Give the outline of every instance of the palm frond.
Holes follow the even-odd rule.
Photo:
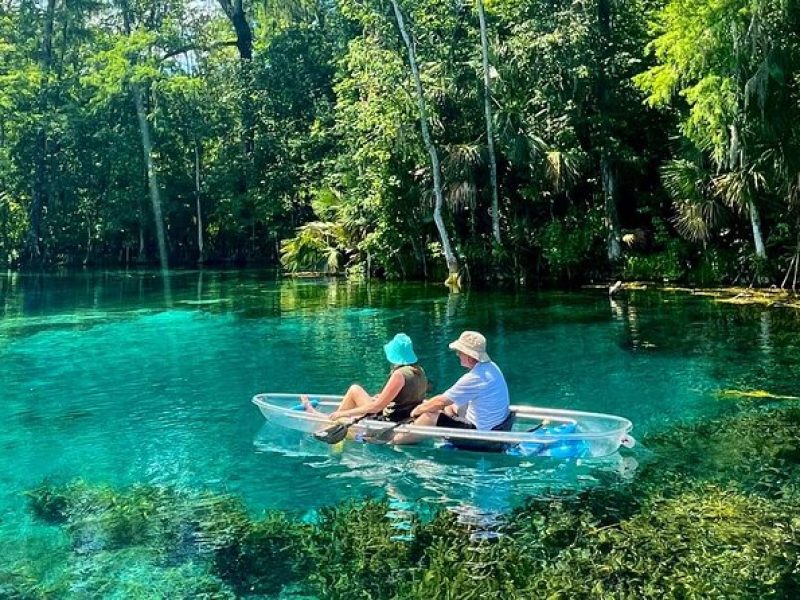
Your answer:
[[[763,190],[767,183],[765,174],[754,167],[733,170],[714,177],[711,182],[714,195],[718,198],[727,206],[739,212],[744,212],[759,192]]]
[[[445,154],[443,163],[446,176],[454,176],[458,175],[463,176],[482,164],[481,146],[475,142],[471,144],[454,144],[450,145],[445,148]]]
[[[672,202],[675,213],[672,221],[679,234],[687,240],[697,242],[705,242],[710,238],[712,230],[718,228],[724,217],[723,210],[719,203],[712,199],[700,201],[683,199]]]
[[[580,161],[574,156],[569,153],[556,150],[549,150],[544,153],[546,171],[554,192],[560,193],[569,188],[577,181],[580,173]]]
[[[786,188],[786,195],[789,205],[796,208],[800,203],[800,172],[797,173],[795,178],[788,180]]]
[[[448,203],[455,208],[464,207],[474,208],[476,202],[477,192],[475,185],[469,181],[463,180],[447,186],[446,194]]]
[[[340,261],[340,253],[338,249],[334,247],[329,247],[327,250],[327,258],[326,263],[327,269],[329,273],[336,273],[339,271]]]
[[[531,156],[546,155],[550,148],[546,141],[541,137],[535,134],[528,134],[526,138],[527,145]]]
[[[281,241],[280,260],[284,267],[294,272],[301,270],[325,270],[329,273],[338,273],[340,258],[344,242],[344,231],[338,223],[317,221],[308,223],[298,228],[294,237]]]
[[[713,229],[718,228],[724,217],[722,207],[710,192],[709,175],[701,166],[692,161],[680,159],[671,161],[662,169],[662,182],[673,200],[675,215],[672,220],[679,234],[690,241],[701,242],[708,240]]]
[[[311,204],[314,214],[321,218],[329,221],[334,220],[341,209],[342,199],[341,193],[334,189],[329,187],[325,187],[315,191]]]
[[[689,199],[698,200],[707,195],[708,181],[709,177],[707,172],[695,162],[683,159],[668,161],[662,169],[662,184],[673,199]]]

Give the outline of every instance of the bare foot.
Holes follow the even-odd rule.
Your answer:
[[[300,395],[300,400],[303,407],[306,412],[311,413],[317,413],[316,409],[312,403],[309,399],[307,395]]]

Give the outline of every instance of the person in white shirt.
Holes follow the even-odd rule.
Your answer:
[[[435,396],[417,406],[410,414],[415,418],[414,425],[484,430],[505,430],[510,429],[513,419],[509,409],[509,394],[505,379],[500,369],[490,358],[486,351],[486,338],[476,331],[464,331],[457,340],[448,345],[450,349],[455,350],[463,367],[469,369],[454,385],[441,394]],[[395,436],[394,443],[412,443],[417,440],[412,435]]]

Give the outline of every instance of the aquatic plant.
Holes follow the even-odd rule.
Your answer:
[[[60,524],[66,522],[68,515],[69,494],[70,488],[64,489],[55,486],[48,481],[44,481],[39,486],[26,492],[29,507],[33,515],[46,523],[53,524]]]
[[[313,560],[309,554],[308,539],[311,530],[310,526],[280,513],[269,513],[264,520],[249,522],[240,531],[239,536],[226,546],[220,548],[214,553],[213,571],[238,594],[245,595],[250,593],[277,594],[284,586],[303,580],[314,567]]]
[[[634,480],[570,493],[541,494],[487,526],[445,509],[427,519],[413,518],[407,535],[399,535],[386,500],[351,501],[321,510],[313,524],[277,511],[254,517],[235,496],[143,485],[119,490],[78,481],[59,486],[46,482],[28,493],[31,512],[42,522],[63,528],[69,537],[61,575],[44,585],[37,581],[32,569],[0,567],[0,596],[23,600],[82,596],[117,598],[238,598],[275,596],[289,591],[324,600],[360,598],[378,599],[563,598],[795,598],[800,594],[800,464],[800,408],[785,404],[779,407],[751,408],[722,419],[691,425],[687,423],[643,439],[651,454]]]
[[[174,565],[164,564],[154,559],[152,554],[147,547],[133,547],[117,551],[102,551],[90,556],[79,556],[70,561],[68,570],[63,576],[63,587],[55,597],[76,598],[101,598],[125,600],[149,600],[155,598],[180,598],[210,600],[231,600],[238,596],[201,563],[190,561]]]
[[[583,529],[580,543],[564,548],[557,559],[544,564],[542,569],[532,573],[531,583],[535,589],[552,593],[557,597],[584,598],[597,597],[652,598],[762,598],[768,596],[789,597],[796,588],[796,559],[799,540],[787,508],[760,498],[709,485],[672,498],[652,497],[636,515],[614,526]]]
[[[718,483],[771,496],[783,496],[782,486],[793,480],[800,480],[800,408],[789,405],[781,408],[771,407],[742,411],[727,418],[691,424],[680,424],[667,431],[645,437],[643,443],[657,457],[643,466],[637,484],[663,490],[682,489],[682,482],[695,480]]]
[[[227,593],[276,593],[287,583],[305,573],[307,566],[304,549],[295,545],[308,526],[274,512],[261,521],[252,520],[238,498],[205,492],[193,493],[163,486],[135,486],[119,492],[104,486],[92,486],[80,480],[63,486],[53,486],[45,483],[28,492],[31,512],[47,523],[64,525],[70,535],[76,556],[95,555],[87,564],[110,563],[104,570],[113,569],[116,559],[113,551],[128,552],[132,549],[144,549],[141,559],[159,569],[167,569],[160,575],[177,577],[175,568],[198,561],[207,565],[208,572],[230,587]]]
[[[395,596],[398,585],[402,581],[408,567],[409,548],[407,544],[396,538],[398,532],[387,515],[389,508],[387,501],[369,500],[362,502],[348,502],[322,510],[308,542],[307,554],[314,562],[308,573],[308,580],[312,591],[321,598],[332,600],[354,598],[390,598]]]
[[[0,569],[0,598],[7,600],[39,600],[45,597],[37,588],[37,581],[35,577],[28,569],[19,566],[12,570]]]

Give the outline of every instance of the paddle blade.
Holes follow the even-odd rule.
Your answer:
[[[322,430],[313,433],[313,437],[318,440],[332,445],[341,442],[347,435],[348,429],[348,425],[337,423],[337,424]]]

